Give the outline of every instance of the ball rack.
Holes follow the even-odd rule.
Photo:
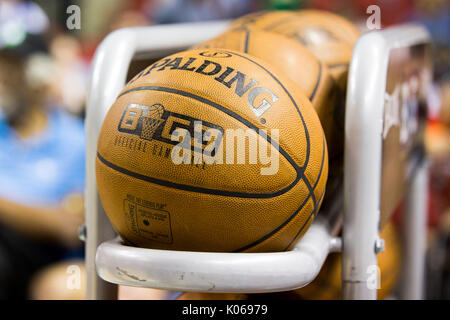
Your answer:
[[[117,284],[182,291],[215,292],[240,292],[251,293],[285,291],[308,285],[317,276],[329,252],[343,251],[343,299],[376,299],[376,289],[368,285],[368,268],[377,264],[377,252],[383,251],[383,241],[379,238],[382,138],[384,99],[390,51],[394,48],[430,43],[430,36],[421,26],[407,25],[372,32],[362,35],[355,46],[349,73],[346,109],[344,182],[342,190],[343,207],[325,213],[323,209],[303,237],[291,251],[271,253],[225,253],[191,252],[147,249],[125,246],[115,233],[105,214],[98,196],[95,172],[95,161],[98,135],[105,115],[125,83],[131,61],[136,59],[159,58],[213,37],[227,29],[227,21],[128,28],[115,31],[106,37],[97,49],[93,63],[86,115],[86,134],[87,138],[85,203],[86,213],[85,243],[86,247],[87,299],[117,299]],[[406,279],[401,285],[399,297],[403,299],[422,299],[423,285],[427,176],[426,161],[422,160],[412,176],[406,200],[405,234],[404,249],[406,254],[402,273]],[[342,239],[336,236],[336,215],[344,211]]]

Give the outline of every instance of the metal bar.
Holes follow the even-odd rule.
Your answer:
[[[355,47],[350,67],[347,93],[345,134],[344,179],[344,213],[342,270],[343,292],[343,299],[376,299],[377,294],[376,289],[379,278],[376,255],[379,229],[380,207],[382,144],[382,136],[384,105],[384,100],[389,52],[392,48],[412,46],[416,44],[429,42],[429,36],[424,28],[413,25],[406,25],[377,32],[371,32],[364,35],[359,39]]]
[[[339,250],[339,241],[332,237],[324,219],[317,218],[301,240],[292,251],[267,253],[222,253],[158,250],[124,246],[119,238],[100,244],[97,255],[97,270],[99,275],[107,281],[124,285],[182,291],[209,292],[223,292],[227,293],[238,292],[252,293],[285,291],[305,286],[317,276],[330,250]]]
[[[228,23],[227,21],[197,23],[131,28],[127,28],[116,31],[107,36],[98,48],[93,62],[89,93],[87,102],[86,127],[87,144],[86,149],[86,180],[85,199],[87,234],[86,245],[87,299],[108,299],[116,297],[116,289],[99,278],[95,271],[95,256],[97,248],[101,243],[114,237],[115,235],[111,226],[103,211],[99,198],[96,185],[95,168],[95,161],[98,135],[104,118],[107,112],[125,83],[128,70],[131,60],[137,56],[147,57],[157,53],[180,50],[194,44],[215,36],[225,29]]]
[[[426,230],[428,191],[428,169],[427,162],[424,160],[412,179],[411,185],[406,200],[404,225],[403,226],[404,237],[403,246],[403,270],[399,295],[401,299],[423,299],[425,274],[424,275],[425,265]]]
[[[347,95],[345,137],[344,180],[344,215],[343,238],[343,299],[376,299],[376,288],[370,288],[367,284],[368,276],[367,271],[370,266],[377,265],[376,253],[374,249],[376,239],[378,235],[381,165],[381,156],[382,142],[381,138],[384,94],[386,78],[387,60],[387,51],[384,44],[384,39],[377,33],[372,33],[364,36],[358,41],[355,47],[350,68]],[[376,72],[370,73],[372,67]]]
[[[115,236],[114,232],[102,208],[96,186],[95,161],[98,135],[104,118],[109,107],[113,102],[117,94],[124,85],[129,64],[133,56],[134,40],[133,36],[124,37],[125,32],[119,31],[108,36],[101,44],[97,50],[94,58],[86,116],[86,135],[87,139],[86,152],[86,188],[85,201],[87,230],[86,243],[87,299],[113,299],[117,297],[117,288],[99,278],[95,271],[95,257],[97,248],[99,244]]]

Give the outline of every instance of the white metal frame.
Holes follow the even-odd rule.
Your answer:
[[[117,297],[117,284],[185,291],[220,292],[268,292],[289,290],[305,286],[315,278],[329,253],[341,250],[341,238],[334,238],[326,215],[321,213],[292,251],[275,253],[217,253],[189,252],[147,249],[124,246],[116,236],[104,212],[98,197],[95,174],[95,160],[98,134],[105,115],[125,83],[129,65],[132,59],[144,55],[148,57],[179,50],[212,37],[226,29],[227,21],[216,22],[168,25],[125,29],[113,32],[102,42],[95,55],[87,107],[86,124],[87,145],[86,164],[86,222],[87,228],[86,245],[87,299],[108,299]],[[370,184],[366,182],[380,180],[381,122],[373,121],[366,127],[358,123],[357,116],[364,124],[371,116],[382,120],[382,99],[384,95],[388,50],[396,45],[405,46],[429,41],[428,36],[421,27],[402,27],[362,36],[355,49],[350,70],[347,109],[346,139],[356,144],[346,142],[345,157],[345,172],[345,221],[343,243],[344,297],[350,299],[376,299],[376,292],[361,284],[367,278],[366,267],[376,263],[375,243],[378,233],[379,183]],[[423,190],[427,172],[421,169],[413,184],[414,195],[411,199],[410,232],[407,243],[422,248],[424,204]],[[403,292],[411,289],[414,294],[401,296],[407,298],[420,298],[422,283],[419,274],[424,270],[420,267],[409,272],[413,277],[409,284],[415,289],[405,288]],[[409,245],[409,259],[423,266],[423,255]],[[366,55],[373,58],[368,65]],[[355,138],[352,132],[357,132],[360,138]],[[373,53],[366,48],[370,43]],[[362,102],[365,107],[357,111]]]
[[[372,266],[377,265],[376,252],[378,246],[382,245],[378,239],[380,214],[382,159],[382,136],[384,113],[384,100],[388,70],[388,58],[392,49],[430,42],[430,37],[423,27],[412,25],[406,25],[366,34],[360,38],[355,47],[349,71],[346,106],[344,180],[344,219],[342,273],[344,299],[376,299],[376,289],[370,289],[367,282]],[[412,187],[407,198],[407,214],[406,232],[408,236],[405,240],[404,247],[409,254],[404,262],[403,274],[409,274],[408,285],[402,289],[401,298],[418,299],[422,297],[424,255],[423,248],[425,240],[426,189],[426,166],[423,162],[412,180]]]

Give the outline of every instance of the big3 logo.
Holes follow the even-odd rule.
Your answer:
[[[150,141],[155,140],[174,145],[180,145],[190,149],[195,152],[203,153],[209,144],[210,156],[214,156],[215,151],[221,143],[224,131],[222,127],[208,122],[177,113],[166,110],[162,104],[157,103],[150,106],[135,104],[129,104],[125,109],[120,120],[117,131],[138,136],[142,139]],[[184,144],[180,144],[178,140],[172,138],[174,133],[178,129],[186,130],[191,138],[198,141],[189,141]],[[215,139],[211,141],[203,138],[211,133],[211,131],[215,131]]]

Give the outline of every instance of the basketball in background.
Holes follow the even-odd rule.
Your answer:
[[[122,91],[106,116],[99,135],[96,164],[96,172],[99,194],[104,208],[114,228],[128,244],[151,248],[199,251],[228,252],[271,252],[291,249],[308,228],[319,208],[324,195],[328,172],[328,159],[325,137],[318,117],[311,103],[295,83],[273,66],[248,54],[222,49],[200,49],[180,52],[157,61],[134,77]]]
[[[229,29],[244,28],[255,27],[262,30],[268,31],[272,31],[272,29],[281,23],[286,20],[297,19],[295,11],[283,10],[272,10],[274,11],[266,10],[254,12],[240,17],[232,21],[229,26]]]
[[[326,64],[340,88],[345,92],[349,65],[351,59],[353,47],[359,36],[359,31],[351,22],[340,16],[330,12],[317,10],[302,10],[297,12],[285,11],[268,11],[251,14],[237,19],[231,23],[230,29],[246,26],[251,26],[259,28],[263,30],[280,34],[296,40],[305,46],[320,60]]]
[[[344,110],[337,110],[344,106],[339,100],[335,84],[326,66],[321,62],[305,47],[296,41],[271,32],[267,32],[254,28],[240,28],[225,32],[217,37],[194,46],[194,48],[218,48],[229,49],[245,53],[261,59],[279,69],[300,87],[312,103],[319,117],[325,133],[330,160],[334,158],[337,154],[342,152],[343,146],[343,134],[338,134],[343,131],[340,124],[343,120]]]
[[[381,300],[387,298],[394,288],[399,274],[401,262],[401,249],[399,236],[395,227],[394,223],[390,222],[385,226],[379,236],[385,240],[385,251],[377,254],[378,265],[380,269],[380,288],[377,292],[377,298]],[[341,266],[342,262],[340,253],[333,253],[328,258],[316,279],[308,285],[294,291],[298,295],[303,299],[320,300],[335,300],[341,298]]]

